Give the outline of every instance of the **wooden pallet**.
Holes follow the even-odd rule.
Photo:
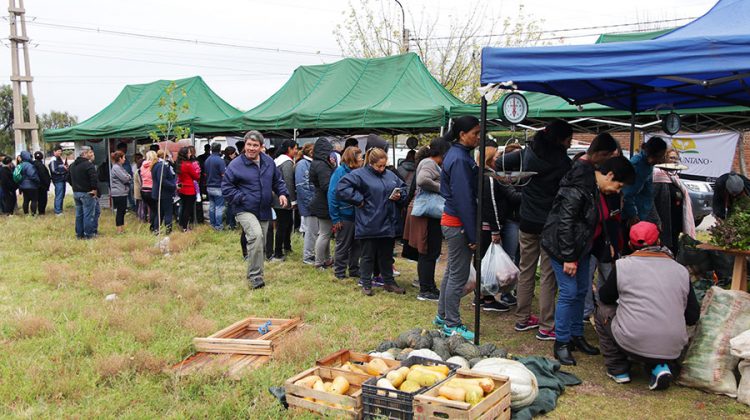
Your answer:
[[[248,372],[253,370],[270,360],[274,350],[274,344],[283,339],[284,335],[298,327],[301,323],[300,318],[288,319],[282,319],[249,317],[233,324],[207,337],[197,337],[192,340],[197,353],[174,365],[170,370],[181,376],[201,371],[205,372],[218,371],[224,372],[227,377],[234,379],[238,379]],[[269,319],[272,323],[267,334],[258,333],[258,329]]]

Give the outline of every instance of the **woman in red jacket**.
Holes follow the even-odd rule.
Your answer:
[[[195,181],[200,180],[200,168],[191,161],[192,154],[188,147],[182,147],[178,153],[176,168],[178,183],[178,192],[181,204],[179,223],[183,231],[187,231],[189,224],[193,222],[195,210],[196,194]]]

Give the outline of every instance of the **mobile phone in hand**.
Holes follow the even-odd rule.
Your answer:
[[[398,193],[399,195],[400,193],[400,189],[401,188],[398,187],[394,188],[389,197],[389,199],[395,199]]]

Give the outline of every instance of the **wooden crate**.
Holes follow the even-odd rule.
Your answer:
[[[274,344],[284,339],[284,335],[301,325],[300,319],[275,319],[271,318],[272,324],[267,334],[261,335],[257,329],[266,322],[269,318],[256,318],[250,317],[237,322],[217,332],[206,338],[195,338],[194,342],[197,353],[165,370],[180,376],[188,375],[197,372],[223,372],[225,376],[231,379],[240,379],[247,373],[271,360]],[[235,340],[227,342],[222,339]]]
[[[196,351],[210,353],[243,354],[247,355],[268,356],[273,354],[274,341],[298,326],[301,322],[300,318],[288,319],[280,319],[249,317],[233,324],[207,337],[197,337],[192,340]],[[272,322],[268,333],[262,334],[257,330],[269,320]]]
[[[511,409],[510,380],[506,377],[474,372],[467,369],[459,369],[456,373],[455,378],[491,378],[495,383],[495,387],[492,392],[472,408],[468,403],[456,401],[450,401],[437,398],[440,386],[432,388],[420,395],[414,396],[414,419],[461,419],[470,420],[479,419],[483,420],[498,419],[506,420],[511,418]]]
[[[342,349],[315,362],[317,366],[324,366],[337,369],[344,365],[347,362],[351,362],[352,364],[363,365],[371,361],[374,358],[368,354],[355,352],[347,349]],[[389,371],[397,368],[401,366],[401,362],[394,360],[385,359],[381,358],[389,368]]]
[[[349,372],[323,366],[316,366],[301,373],[285,381],[286,401],[290,407],[295,407],[337,417],[345,417],[355,419],[361,418],[362,413],[361,386],[363,382],[367,380],[369,376]],[[331,381],[337,376],[343,376],[349,381],[350,387],[346,394],[340,395],[319,391],[296,385],[295,382],[311,375],[316,375],[325,381]],[[333,404],[340,404],[347,408],[337,408],[325,405],[321,401]],[[305,400],[312,397],[315,401]]]

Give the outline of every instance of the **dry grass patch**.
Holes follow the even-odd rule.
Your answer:
[[[163,359],[157,357],[145,350],[140,350],[131,358],[132,368],[139,373],[147,373],[154,374],[159,373],[167,366],[167,362]]]
[[[171,253],[178,253],[188,249],[192,247],[197,242],[197,238],[194,233],[190,232],[185,233],[173,233],[170,237],[169,249]]]
[[[185,318],[182,323],[182,326],[187,330],[196,336],[205,337],[217,331],[218,330],[216,322],[206,318],[199,314],[194,314]]]
[[[117,354],[98,357],[94,360],[94,369],[101,380],[110,380],[123,373],[126,373],[130,368],[131,362],[129,358],[123,355]]]
[[[41,336],[48,333],[54,329],[54,325],[52,321],[44,317],[40,316],[25,314],[20,314],[14,322],[15,336],[21,338],[28,338]]]
[[[285,335],[275,346],[274,358],[280,362],[286,362],[300,365],[308,360],[311,349],[319,349],[324,347],[327,343],[324,337],[317,333],[310,327],[306,325],[301,325],[291,332]]]
[[[64,287],[68,285],[80,283],[84,279],[84,275],[75,268],[65,263],[58,264],[48,264],[44,266],[44,272],[43,281],[52,287],[59,288]]]
[[[143,268],[150,266],[153,260],[153,254],[150,252],[142,250],[132,252],[131,256],[131,260],[136,267]]]

